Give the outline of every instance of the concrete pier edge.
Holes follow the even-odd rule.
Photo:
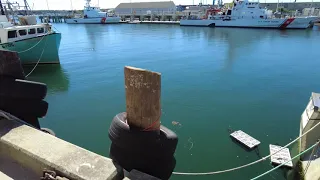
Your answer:
[[[63,176],[70,179],[87,180],[85,179],[96,180],[116,179],[117,175],[117,171],[111,159],[102,156],[94,153],[70,143],[56,137],[15,121],[4,119],[0,117],[0,156],[10,158],[30,170],[39,177],[41,177],[43,169],[55,170],[59,176]],[[2,170],[2,174],[6,174],[9,172],[4,172],[0,167],[0,173]]]

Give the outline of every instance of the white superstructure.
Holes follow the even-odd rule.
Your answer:
[[[14,25],[10,22],[9,21],[5,15],[0,15],[0,44],[5,43],[10,43],[18,41],[26,40],[34,38],[41,36],[53,34],[56,33],[52,30],[52,26],[53,25],[44,23],[42,24],[37,24],[36,21],[36,16],[24,16],[20,17],[20,20],[24,20],[25,21],[25,25]]]
[[[86,4],[84,8],[84,16],[81,18],[75,18],[65,19],[66,23],[73,24],[102,24],[119,23],[121,18],[113,14],[109,14],[106,12],[102,12],[99,7],[91,7],[90,5],[90,1],[92,0],[86,0]]]
[[[314,16],[302,17],[273,18],[272,12],[266,9],[259,6],[259,2],[250,2],[247,0],[242,1],[236,0],[238,1],[234,1],[234,7],[223,10],[207,10],[207,13],[202,19],[198,17],[194,18],[190,17],[190,16],[180,21],[180,25],[185,26],[198,26],[221,27],[239,27],[262,28],[268,28],[291,29],[304,29],[310,27],[310,24],[318,18]]]

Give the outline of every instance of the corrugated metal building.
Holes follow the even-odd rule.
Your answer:
[[[162,2],[144,2],[124,3],[120,3],[115,9],[115,13],[119,15],[125,15],[132,14],[137,15],[156,14],[160,15],[165,14],[175,14],[176,12],[176,6],[173,1],[164,1]]]

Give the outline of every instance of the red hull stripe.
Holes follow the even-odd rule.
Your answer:
[[[281,24],[279,28],[282,29],[284,29],[296,19],[294,18],[287,18],[289,19],[285,20],[283,24]]]

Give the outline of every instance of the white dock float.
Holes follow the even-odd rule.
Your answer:
[[[246,146],[251,149],[259,145],[260,143],[261,142],[257,140],[240,130],[236,131],[230,134],[230,136],[237,140]]]
[[[274,155],[271,156],[271,162],[275,164],[279,165],[291,159],[291,157],[290,152],[288,148],[284,148],[284,149],[280,151],[279,150],[283,147],[275,145],[269,144],[270,154],[272,154],[278,151],[279,151],[279,152]],[[292,160],[287,163],[283,165],[292,168],[293,166]]]

